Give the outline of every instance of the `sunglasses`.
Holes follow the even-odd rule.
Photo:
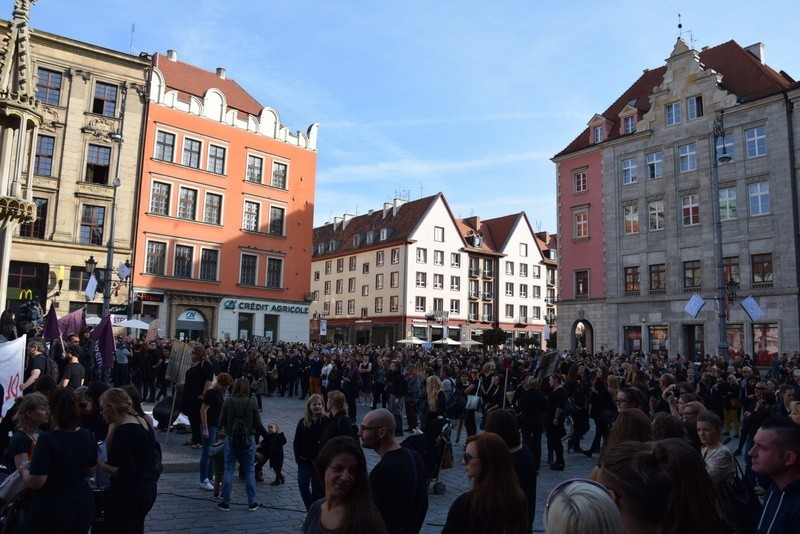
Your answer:
[[[549,509],[554,499],[569,486],[574,483],[581,483],[596,487],[609,496],[613,500],[613,496],[610,489],[592,480],[584,478],[573,478],[564,481],[555,486],[546,499],[545,512],[543,519],[543,523],[546,530],[548,521]]]

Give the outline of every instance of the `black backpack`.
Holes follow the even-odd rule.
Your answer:
[[[466,394],[465,394],[463,389],[457,388],[453,381],[453,390],[449,399],[445,405],[445,415],[451,419],[457,419],[462,415],[465,409],[467,400]]]
[[[46,356],[43,356],[45,361],[45,367],[44,374],[51,377],[57,385],[58,384],[59,372],[58,367],[52,359]]]
[[[234,418],[230,434],[232,449],[241,451],[249,449],[250,444],[249,435],[243,418],[244,412],[240,416],[234,409]],[[232,404],[232,410],[233,408],[233,402]]]

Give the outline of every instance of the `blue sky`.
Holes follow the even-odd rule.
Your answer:
[[[413,199],[443,191],[456,216],[490,218],[525,210],[536,229],[556,232],[555,165],[549,160],[584,129],[593,114],[601,112],[647,69],[661,66],[678,37],[678,11],[682,14],[684,38],[698,49],[734,39],[742,46],[764,42],[767,64],[800,80],[800,47],[796,36],[800,20],[795,1],[746,2],[741,0],[689,2],[614,1],[541,2],[516,0],[490,2],[438,0],[373,1],[175,0],[41,0],[32,7],[32,27],[125,52],[131,51],[131,27],[134,23],[133,52],[177,50],[179,59],[210,70],[221,67],[260,102],[277,110],[285,127],[304,131],[312,122],[320,122],[315,222],[316,226],[344,213],[362,214],[399,195]],[[0,17],[10,18],[13,1],[4,0]]]

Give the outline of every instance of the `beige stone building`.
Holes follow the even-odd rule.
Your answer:
[[[30,45],[37,99],[40,103],[41,124],[33,134],[35,153],[23,163],[23,188],[27,189],[32,179],[32,200],[38,205],[36,222],[20,225],[14,234],[5,305],[14,309],[20,299],[35,298],[46,309],[51,301],[56,303],[59,316],[86,304],[88,316],[102,314],[102,293],[89,302],[84,292],[88,281],[85,271],[87,258],[94,256],[99,270],[106,266],[109,241],[113,225],[114,268],[131,258],[144,101],[150,57],[138,57],[36,30],[31,32]],[[124,315],[128,299],[127,286],[116,271],[112,275],[111,312]],[[3,38],[10,24],[1,22]]]

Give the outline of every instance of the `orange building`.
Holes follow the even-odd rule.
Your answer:
[[[209,337],[238,339],[261,336],[284,341],[308,342],[310,266],[316,165],[317,123],[304,132],[292,133],[281,124],[277,111],[260,104],[221,69],[213,73],[179,61],[174,50],[153,56],[143,148],[134,265],[135,308],[144,321],[158,319],[162,335],[183,338]]]

